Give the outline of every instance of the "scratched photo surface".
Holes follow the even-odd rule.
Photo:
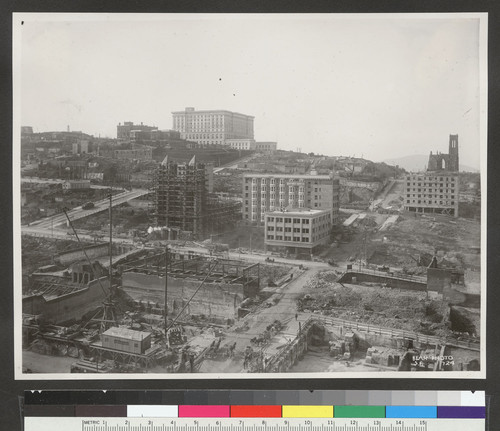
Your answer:
[[[52,379],[263,378],[360,377],[485,378],[486,224],[487,14],[52,14],[18,13],[13,15],[14,136],[13,145],[16,379]]]

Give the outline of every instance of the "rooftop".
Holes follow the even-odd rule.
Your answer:
[[[152,334],[148,332],[138,331],[126,328],[120,327],[112,327],[103,333],[103,335],[107,335],[117,337],[123,338],[131,340],[142,341]]]
[[[324,179],[328,180],[332,179],[329,175],[325,175],[303,174],[285,174],[263,173],[250,173],[242,175],[244,176],[242,177],[249,178],[255,177],[260,178],[273,178],[296,179],[317,179],[324,180]]]
[[[458,172],[454,172],[448,171],[442,170],[444,171],[435,171],[417,172],[413,172],[406,174],[406,177],[455,177],[459,177]]]
[[[207,113],[218,114],[224,114],[237,115],[251,118],[255,118],[256,117],[252,116],[235,112],[226,110],[196,110],[193,108],[191,109],[186,109],[182,111],[172,111],[172,114],[203,114]]]
[[[320,210],[316,209],[302,208],[293,208],[287,210],[287,209],[280,211],[279,210],[266,212],[266,214],[271,215],[289,215],[293,216],[296,215],[300,216],[309,215],[318,215],[323,214],[330,213],[329,209]]]

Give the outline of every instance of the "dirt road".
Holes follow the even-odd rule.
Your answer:
[[[297,310],[296,305],[297,298],[303,294],[303,287],[320,271],[324,269],[323,265],[311,268],[304,271],[295,271],[293,279],[279,290],[274,296],[280,299],[277,304],[268,308],[264,306],[254,313],[247,315],[236,324],[238,328],[244,327],[249,328],[239,332],[233,327],[226,334],[223,344],[230,344],[236,342],[236,351],[243,352],[248,345],[255,350],[259,349],[249,341],[255,337],[261,335],[269,325],[278,319],[284,326],[283,330],[276,335],[264,349],[266,356],[273,355],[278,347],[295,338],[299,327],[299,322],[305,321],[306,317],[299,314],[296,319]],[[217,361],[205,360],[200,371],[205,372],[237,372],[243,370],[243,360],[229,359],[225,361]]]

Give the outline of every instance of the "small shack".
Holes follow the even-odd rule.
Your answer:
[[[101,339],[103,347],[130,353],[138,354],[142,354],[151,347],[151,333],[148,332],[138,331],[126,328],[118,327],[111,327],[101,335]]]

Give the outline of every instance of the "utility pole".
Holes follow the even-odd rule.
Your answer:
[[[165,339],[168,347],[167,325],[167,299],[168,277],[168,273],[169,257],[169,253],[168,244],[165,249],[165,281],[164,302],[164,325]]]
[[[109,287],[112,298],[114,296],[112,288],[112,234],[112,188],[111,186],[109,197],[109,202],[110,200],[109,207]]]

